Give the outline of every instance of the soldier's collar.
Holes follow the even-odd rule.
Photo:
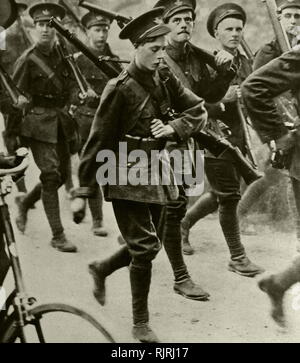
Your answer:
[[[156,87],[154,79],[155,75],[155,72],[150,72],[144,71],[138,68],[135,62],[136,61],[132,61],[128,67],[127,70],[128,74],[147,89],[152,89]]]
[[[49,56],[53,51],[55,47],[55,45],[51,47],[42,45],[43,44],[37,43],[36,46],[37,49],[43,54],[47,56]]]
[[[109,55],[108,53],[109,47],[107,43],[106,43],[103,49],[103,51],[98,50],[95,48],[91,48],[93,47],[89,46],[90,49],[93,53],[94,54],[97,56],[105,56]]]
[[[168,54],[173,60],[178,61],[183,61],[187,58],[191,51],[191,46],[189,42],[187,42],[182,48],[178,47],[175,47],[169,43],[168,44],[166,50]]]

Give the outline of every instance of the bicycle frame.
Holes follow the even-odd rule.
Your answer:
[[[10,307],[14,307],[14,312],[18,318],[18,322],[20,330],[20,338],[22,343],[26,343],[26,339],[23,328],[25,325],[25,320],[30,322],[30,314],[28,311],[30,306],[32,306],[36,299],[28,298],[26,293],[24,281],[18,252],[15,238],[11,222],[8,205],[6,203],[5,198],[9,193],[10,187],[11,189],[12,180],[8,181],[5,177],[0,179],[0,223],[2,231],[1,232],[3,236],[3,241],[7,248],[8,256],[10,261],[15,283],[15,289],[6,301],[6,311],[0,314],[0,323],[4,322],[7,316]],[[0,327],[0,336],[1,334],[1,325]]]

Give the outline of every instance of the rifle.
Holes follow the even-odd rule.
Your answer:
[[[245,53],[248,59],[253,63],[255,56],[251,49],[249,45],[246,41],[244,37],[243,37],[241,41],[241,46]]]
[[[216,158],[223,156],[228,156],[233,162],[236,166],[239,172],[247,185],[250,185],[261,178],[262,176],[251,164],[244,156],[238,147],[233,146],[229,141],[223,138],[216,134],[211,130],[205,130],[192,135],[192,138],[202,147],[206,149],[212,153]],[[173,110],[168,110],[168,118],[173,120],[177,118],[178,114]]]
[[[291,50],[291,46],[286,32],[283,28],[281,21],[280,23],[278,8],[275,0],[261,0],[266,6],[273,28],[275,34],[280,47],[282,54]]]
[[[249,160],[252,165],[253,168],[257,170],[258,168],[258,164],[255,156],[253,152],[252,151],[252,143],[250,131],[249,129],[247,117],[245,116],[247,113],[244,105],[242,96],[238,90],[237,93],[237,105],[238,113],[241,123],[245,139],[245,143],[246,153]]]
[[[274,32],[280,48],[282,54],[291,51],[292,48],[287,34],[283,27],[279,17],[280,17],[280,12],[277,7],[276,0],[260,0],[266,5],[267,9],[273,28]],[[271,157],[273,168],[283,169],[285,166],[289,168],[285,161],[287,155],[282,155],[281,150],[277,150],[275,142],[272,142],[272,157]],[[300,101],[300,93],[294,93],[293,95],[295,98],[297,104],[297,108],[299,111]],[[300,126],[295,123],[294,127],[294,131],[299,130]],[[285,105],[281,102],[281,106],[285,109]]]
[[[86,35],[86,30],[84,26],[82,24],[79,18],[76,13],[75,13],[70,5],[68,0],[59,0],[59,5],[63,6],[66,10],[69,15],[75,22],[84,35]]]
[[[133,19],[131,17],[127,17],[121,14],[117,13],[107,10],[88,2],[84,0],[79,0],[79,6],[96,13],[101,13],[114,20],[116,20],[117,23],[121,29],[128,23]]]
[[[0,81],[8,94],[12,101],[13,105],[16,105],[18,102],[20,96],[24,96],[24,95],[15,84],[11,77],[8,74],[3,67],[1,63],[0,64]]]
[[[238,90],[237,92],[237,105],[238,113],[241,123],[243,130],[243,132],[245,139],[246,152],[249,159],[254,169],[258,169],[258,164],[255,156],[253,152],[252,151],[252,142],[250,133],[249,128],[249,122],[246,116],[247,114],[243,101],[242,95]],[[246,41],[243,36],[241,43],[241,45],[248,59],[253,63],[255,57],[250,47]]]
[[[86,99],[88,95],[88,90],[91,88],[86,79],[79,68],[74,58],[73,54],[68,51],[67,45],[65,40],[62,36],[58,34],[57,36],[58,38],[59,44],[59,50],[62,56],[68,63],[73,73],[77,83],[80,90],[79,97],[82,100]]]
[[[238,147],[233,146],[229,141],[216,135],[210,130],[206,130],[205,132],[202,131],[192,136],[202,147],[206,149],[210,152],[217,158],[227,155],[233,162],[236,166],[240,174],[248,186],[262,178],[262,174],[258,172],[244,156]]]
[[[98,57],[92,53],[88,47],[76,37],[76,35],[70,32],[70,31],[63,27],[61,23],[53,17],[49,20],[49,25],[57,30],[60,35],[66,39],[73,45],[89,59],[105,74],[110,78],[116,78],[120,72],[115,68],[112,65],[108,64],[113,62],[117,63],[131,63],[125,60],[121,60],[109,57]]]

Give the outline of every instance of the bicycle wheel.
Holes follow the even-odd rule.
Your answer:
[[[27,322],[23,330],[26,342],[31,343],[115,343],[114,339],[104,326],[84,311],[68,305],[62,304],[49,304],[36,307],[29,312],[33,319],[29,322]],[[23,342],[22,337],[22,332],[17,322],[16,313],[6,320],[4,332],[0,338],[0,343],[8,343]]]

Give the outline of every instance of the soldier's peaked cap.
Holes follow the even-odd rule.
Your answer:
[[[194,19],[195,19],[196,15],[195,11],[196,9],[196,0],[159,0],[154,7],[164,7],[164,13],[163,17],[164,21],[167,21],[171,17],[177,13],[188,10],[192,11]]]
[[[42,21],[47,21],[51,19],[52,16],[61,20],[65,17],[66,13],[65,8],[57,4],[51,3],[39,3],[32,6],[31,6],[29,10],[29,14],[35,22]]]
[[[138,44],[150,38],[154,38],[168,34],[170,32],[170,28],[165,25],[162,20],[162,16],[165,8],[155,8],[145,13],[134,19],[130,22],[124,27],[119,35],[120,39],[128,39],[134,44]]]
[[[219,6],[213,10],[209,16],[207,23],[207,29],[209,33],[212,37],[215,37],[215,31],[220,23],[225,19],[228,18],[237,18],[242,20],[244,24],[245,24],[247,20],[247,16],[245,11],[240,5],[233,3],[226,3]]]
[[[106,26],[110,26],[113,20],[113,18],[108,16],[108,15],[104,10],[103,12],[99,10],[99,12],[92,12],[90,11],[82,17],[81,22],[85,28],[89,29],[90,28],[94,26],[104,25]]]
[[[278,10],[281,11],[287,8],[294,8],[292,7],[300,8],[300,0],[279,0],[278,2],[277,0]]]

